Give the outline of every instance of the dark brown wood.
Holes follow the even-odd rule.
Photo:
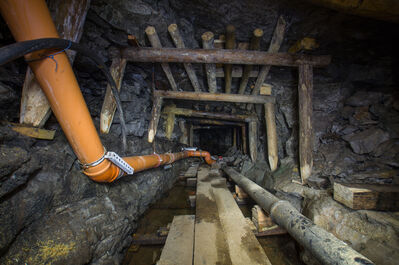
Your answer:
[[[262,104],[270,102],[273,103],[275,102],[275,98],[271,96],[253,96],[249,95],[229,94],[212,93],[194,92],[186,92],[170,91],[154,90],[154,97],[161,97],[167,99],[193,100],[194,101],[209,101],[226,102],[247,103]]]
[[[399,185],[384,184],[354,184],[334,183],[334,199],[339,202],[352,209],[359,210],[380,210],[399,211]]]
[[[278,226],[272,228],[271,229],[256,233],[255,234],[256,237],[263,237],[275,235],[280,235],[287,234],[287,231],[285,229]]]
[[[155,233],[153,234],[140,234],[142,235],[136,234],[138,235],[135,234],[132,239],[132,244],[139,245],[164,245],[166,241],[167,237],[168,236],[159,236]]]
[[[302,64],[307,64],[316,67],[323,67],[328,65],[331,60],[331,56],[315,56],[300,54],[276,53],[272,53],[259,51],[239,50],[213,49],[190,49],[168,48],[138,48],[130,47],[122,50],[122,57],[123,57],[130,61],[139,62],[190,63],[209,63],[236,64],[276,65],[274,66],[288,66],[297,67]]]
[[[148,38],[150,42],[152,47],[157,48],[162,48],[162,46],[158,36],[154,27],[150,26],[148,26],[145,31]],[[172,90],[177,91],[177,86],[170,68],[169,64],[166,62],[161,62],[161,66],[171,86]]]
[[[164,108],[163,113],[167,115],[174,115],[190,117],[203,118],[219,119],[224,120],[249,122],[258,120],[256,115],[234,114],[218,113],[202,111],[195,110],[183,108],[177,108],[173,105],[169,105]]]
[[[301,65],[299,68],[298,97],[299,113],[299,147],[300,169],[300,173],[302,181],[305,185],[307,179],[311,174],[312,169],[313,165],[313,125],[312,121],[313,111],[312,99],[313,89],[313,71],[312,66],[308,65]]]
[[[169,25],[168,30],[172,39],[174,43],[177,48],[185,48],[184,42],[179,32],[178,27],[176,24],[173,24]],[[199,92],[201,91],[198,79],[192,66],[190,63],[185,63],[183,64],[189,78],[194,89],[194,91]]]
[[[257,159],[257,150],[258,134],[258,130],[257,125],[258,125],[256,121],[251,121],[249,124],[249,146],[250,156],[253,162],[255,162]]]
[[[247,133],[246,126],[242,126],[241,128],[242,132],[241,130],[242,138],[242,143],[243,153],[246,154],[248,153],[247,142]]]
[[[247,86],[252,68],[252,65],[245,65],[239,89],[239,94],[244,94],[245,91]],[[250,45],[250,50],[259,50],[260,46],[260,41],[263,35],[263,30],[261,29],[255,29],[253,32],[253,34]]]
[[[150,122],[148,133],[148,142],[152,143],[154,139],[156,134],[159,121],[161,112],[162,103],[163,99],[159,97],[154,97],[153,101],[152,114],[152,118]]]
[[[238,78],[242,77],[243,73],[243,67],[239,66],[233,66],[232,73],[232,77],[234,78]],[[216,77],[224,77],[224,72],[222,68],[216,68]],[[249,73],[249,77],[257,77],[259,72],[258,70],[253,70]]]
[[[207,76],[208,85],[210,94],[211,93],[216,93],[217,89],[216,76],[216,65],[214,64],[205,64],[205,68]],[[205,32],[202,36],[203,49],[213,49],[214,47],[214,34],[211,32]]]
[[[235,39],[235,27],[232,25],[228,25],[226,28],[226,36],[225,49],[235,49],[235,44],[236,46]],[[225,66],[224,64],[225,80],[225,93],[231,93],[232,72],[232,65],[230,64],[226,64]]]

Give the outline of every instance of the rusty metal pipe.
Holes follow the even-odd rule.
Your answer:
[[[49,58],[32,61],[29,64],[50,103],[52,109],[76,155],[83,166],[83,172],[93,180],[100,182],[112,182],[120,176],[125,175],[120,168],[104,157],[105,152],[86,105],[73,71],[65,52],[61,52]],[[0,2],[0,12],[8,25],[16,41],[22,41],[43,38],[59,38],[56,29],[44,0],[5,0]],[[136,172],[155,167],[187,157],[196,156],[204,156],[207,163],[214,163],[208,152],[195,153],[181,152],[175,154],[171,154],[129,157],[123,158]],[[39,57],[36,52],[24,56],[27,60]]]

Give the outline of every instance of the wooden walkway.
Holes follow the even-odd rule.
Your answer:
[[[224,178],[209,175],[210,170],[208,166],[200,166],[197,174],[196,211],[196,216],[175,216],[164,248],[160,260],[157,264],[161,265],[176,264],[192,264],[196,265],[219,264],[238,264],[242,265],[259,264],[271,264],[263,249],[257,240],[250,227],[236,203],[232,195],[228,189]],[[193,169],[189,168],[190,174],[193,175]]]

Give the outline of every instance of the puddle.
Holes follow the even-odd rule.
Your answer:
[[[160,227],[166,227],[173,219],[174,215],[184,215],[195,214],[195,209],[190,207],[188,196],[195,194],[195,188],[175,185],[166,195],[148,209],[139,221],[136,234],[155,234]],[[294,264],[301,264],[297,253],[295,241],[288,235],[280,235],[258,238],[259,241],[273,265]],[[127,252],[122,264],[127,265],[143,265],[156,264],[161,254],[163,245],[153,245],[151,246],[138,246],[131,246]],[[239,206],[245,217],[251,217],[251,211],[252,203]]]

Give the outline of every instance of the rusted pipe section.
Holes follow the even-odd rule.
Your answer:
[[[282,227],[303,246],[308,250],[323,264],[352,265],[373,265],[371,261],[350,247],[345,243],[337,238],[332,234],[319,227],[293,207],[288,201],[281,200],[230,167],[227,166],[222,168],[225,173],[232,178],[235,183],[245,190],[246,193],[260,205],[263,209],[269,213],[273,220],[275,222]]]
[[[111,162],[111,159],[127,164],[136,172],[173,162],[183,158],[195,156],[205,157],[206,162],[210,164],[214,162],[208,152],[193,153],[188,151],[172,154],[141,156],[121,158],[108,158],[111,154],[106,152],[98,135],[68,59],[64,51],[53,55],[48,51],[38,51],[25,56],[37,79],[50,103],[52,109],[76,155],[82,165],[83,172],[92,179],[99,182],[110,182],[126,174],[115,162]],[[0,2],[0,12],[8,25],[16,41],[22,41],[43,38],[55,38],[59,37],[44,0],[9,0]]]
[[[204,49],[170,48],[141,48],[129,47],[121,51],[121,55],[129,61],[140,62],[182,63],[200,63],[213,64],[217,63],[226,64],[241,64],[287,66],[297,67],[302,64],[307,64],[316,67],[323,67],[328,65],[331,61],[331,56],[326,55],[322,56],[316,56],[300,54],[278,53],[271,53],[262,51],[223,49]]]

